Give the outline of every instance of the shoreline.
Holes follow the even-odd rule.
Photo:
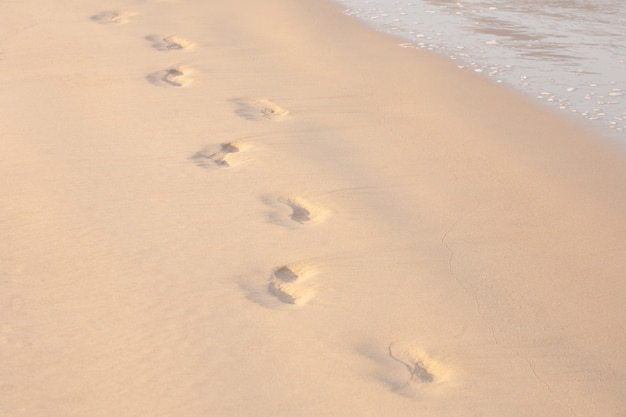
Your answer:
[[[6,322],[0,330],[2,414],[17,416],[73,416],[408,415],[421,412],[439,416],[480,415],[619,416],[626,406],[624,391],[626,330],[623,320],[626,232],[626,156],[621,148],[602,141],[522,95],[456,67],[452,61],[430,52],[399,48],[395,39],[341,13],[341,6],[329,0],[241,0],[209,6],[197,0],[136,3],[111,11],[94,0],[44,12],[34,0],[10,5],[0,64],[7,75],[0,104],[5,121],[0,220],[5,242],[0,251],[0,310]]]
[[[450,4],[430,5],[400,1],[382,9],[347,0],[341,3],[346,8],[346,13],[359,19],[375,29],[392,35],[403,41],[402,46],[433,51],[455,61],[458,67],[473,71],[533,98],[544,106],[572,118],[605,139],[624,143],[624,113],[620,111],[621,81],[618,68],[625,63],[618,51],[609,52],[603,42],[610,42],[606,34],[578,39],[574,33],[580,32],[581,26],[574,30],[575,22],[582,18],[584,26],[590,29],[596,19],[603,19],[597,14],[574,16],[578,8],[569,9],[573,14],[563,17],[558,11],[559,7],[567,8],[565,4],[556,5],[548,19],[531,22],[534,14],[514,9],[502,10],[495,4],[477,5]],[[551,52],[561,50],[562,58],[571,59],[566,70]],[[548,35],[551,25],[559,26],[562,31],[556,40]],[[525,42],[528,33],[534,33],[537,37],[530,45]],[[473,29],[463,26],[464,21],[474,19]],[[520,56],[534,56],[538,60],[520,58]],[[625,34],[613,33],[613,40]],[[603,50],[598,57],[592,50]]]

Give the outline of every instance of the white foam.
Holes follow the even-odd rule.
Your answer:
[[[558,106],[562,97],[578,108],[580,114],[588,113],[592,104],[588,101],[595,95],[610,97],[615,100],[598,104],[611,117],[621,114],[626,106],[623,91],[613,86],[626,84],[626,48],[618,46],[626,44],[626,27],[620,19],[626,14],[626,4],[620,0],[604,0],[600,8],[591,0],[573,3],[533,3],[533,8],[522,2],[489,0],[467,0],[461,3],[437,2],[421,0],[337,0],[350,9],[348,13],[373,23],[377,28],[407,39],[419,48],[437,51],[459,61],[458,68],[481,72],[490,77],[498,76],[498,82],[503,82],[534,96],[542,95],[541,91],[557,91],[553,100],[541,100],[548,105],[554,105],[568,111],[571,106]],[[593,124],[607,135],[626,141],[626,137],[609,130],[606,120],[600,120]]]

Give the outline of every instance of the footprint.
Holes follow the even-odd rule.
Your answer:
[[[185,39],[175,35],[168,36],[164,37],[155,35],[145,38],[153,43],[154,48],[162,51],[179,50],[192,48],[195,44]]]
[[[187,72],[180,68],[173,68],[165,71],[165,72],[162,78],[163,81],[173,86],[180,87],[185,85],[189,83],[189,81],[185,76]]]
[[[415,384],[430,384],[442,382],[448,378],[449,374],[449,370],[444,366],[430,356],[422,349],[415,344],[403,342],[395,342],[390,344],[388,348],[389,356],[406,367],[409,373],[409,379],[405,385]]]
[[[148,80],[155,85],[165,87],[182,87],[187,85],[192,81],[187,76],[191,71],[190,69],[179,67],[172,68],[156,72],[147,76]]]
[[[258,98],[253,98],[251,99],[238,99],[234,100],[238,107],[236,111],[237,114],[242,117],[249,120],[256,120],[267,119],[277,121],[284,119],[288,114],[289,112],[276,104],[266,99]]]
[[[302,265],[286,265],[275,270],[270,278],[268,286],[268,290],[270,294],[277,298],[280,302],[288,304],[301,305],[305,304],[315,295],[314,287],[306,282],[315,273],[312,269]]]
[[[94,21],[101,24],[121,24],[129,22],[135,14],[133,12],[114,10],[104,11],[93,16],[90,18]]]
[[[302,224],[321,218],[324,213],[320,208],[316,207],[299,197],[289,196],[291,197],[280,197],[278,201],[290,207],[292,211],[290,218],[296,222]]]
[[[215,166],[222,167],[229,167],[233,165],[232,154],[237,153],[241,151],[242,145],[231,142],[219,144],[220,150],[215,151],[214,147],[208,147],[194,154],[190,159],[194,161],[200,168],[210,168]]]

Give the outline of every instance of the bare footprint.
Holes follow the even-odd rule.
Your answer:
[[[94,21],[101,24],[121,24],[129,22],[135,14],[135,13],[127,11],[110,10],[108,11],[104,11],[93,16],[90,18]]]
[[[242,145],[231,142],[219,144],[219,150],[216,151],[214,146],[208,147],[194,154],[190,159],[194,161],[200,168],[223,167],[229,167],[233,165],[232,154],[238,153],[242,150]]]
[[[422,349],[418,346],[412,343],[402,342],[392,342],[388,348],[389,356],[396,361],[404,365],[410,374],[406,386],[414,383],[419,384],[429,384],[438,383],[446,380],[449,375],[449,370],[444,366],[430,356]]]
[[[290,207],[292,211],[290,218],[297,223],[303,224],[319,218],[324,214],[323,210],[313,205],[299,197],[291,196],[284,197],[280,197],[278,201]]]
[[[236,111],[237,114],[242,117],[249,120],[258,120],[267,119],[275,121],[282,120],[290,113],[276,104],[266,99],[260,98],[252,98],[250,99],[238,99],[234,100],[238,107]]]
[[[277,298],[280,302],[288,304],[301,305],[305,304],[315,295],[314,287],[306,282],[313,274],[314,272],[311,268],[303,265],[285,265],[275,270],[270,278],[268,286],[268,290],[270,294]]]
[[[188,69],[180,67],[176,67],[164,70],[148,75],[147,78],[151,83],[158,86],[167,87],[182,87],[187,85],[192,81],[187,75],[192,71]]]
[[[153,43],[153,47],[158,50],[163,51],[180,50],[192,48],[195,44],[185,39],[175,35],[165,36],[153,35],[146,38]]]

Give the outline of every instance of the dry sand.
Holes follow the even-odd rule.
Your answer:
[[[344,16],[337,5],[321,0],[181,0],[104,2],[92,0],[49,2],[5,1],[0,19],[0,147],[0,417],[260,416],[581,416],[626,416],[626,158],[622,149],[585,133],[583,129],[520,96],[430,53],[400,48],[397,41]]]

